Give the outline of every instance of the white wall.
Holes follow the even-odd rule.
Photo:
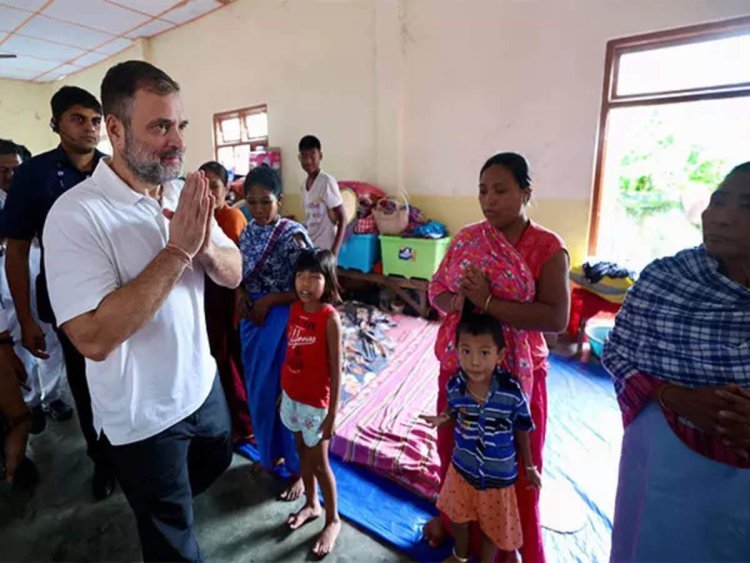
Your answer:
[[[484,160],[495,151],[510,149],[524,153],[532,162],[537,199],[589,199],[604,67],[606,41],[615,38],[741,15],[750,14],[749,0],[542,0],[518,1],[482,0],[406,0],[405,5],[404,36],[406,68],[405,183],[413,193],[445,195],[474,195],[478,172]]]
[[[323,144],[324,166],[341,178],[372,178],[375,174],[375,97],[373,9],[370,1],[342,2],[244,0],[230,6],[183,28],[156,37],[151,41],[152,62],[165,70],[180,83],[190,124],[187,135],[187,163],[194,167],[214,157],[212,141],[212,114],[266,102],[269,113],[269,136],[271,144],[282,148],[282,174],[287,191],[297,193],[303,174],[297,160],[297,141],[307,133],[318,135]]]
[[[108,69],[118,63],[133,59],[142,60],[146,59],[148,44],[148,40],[137,40],[132,46],[117,54],[80,72],[69,76],[63,81],[50,83],[53,87],[52,93],[63,84],[78,86],[87,90],[100,100],[100,95],[101,83]]]
[[[188,25],[143,42],[106,62],[69,77],[65,82],[82,86],[97,94],[103,73],[113,62],[138,57],[154,62],[180,82],[190,124],[187,135],[189,169],[213,157],[212,114],[262,103],[268,104],[270,144],[281,147],[286,193],[295,195],[303,175],[296,160],[298,138],[310,132],[321,137],[324,147],[324,167],[341,179],[372,181],[391,191],[403,186],[432,218],[446,222],[452,230],[481,217],[476,200],[477,173],[484,159],[498,150],[517,150],[531,160],[536,203],[531,216],[566,237],[575,261],[584,257],[606,42],[614,38],[750,14],[750,0],[240,0]],[[55,138],[46,131],[49,95],[63,83],[43,85],[0,80],[0,134],[24,140],[36,151]],[[299,213],[299,202],[290,197],[292,211]]]

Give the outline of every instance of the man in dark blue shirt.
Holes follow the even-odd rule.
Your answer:
[[[36,283],[38,312],[41,320],[56,325],[49,301],[43,261],[40,276],[35,280],[29,280],[29,256],[32,239],[40,239],[48,213],[58,197],[91,175],[102,155],[96,148],[99,142],[102,113],[100,104],[94,96],[81,88],[64,86],[51,98],[52,116],[50,127],[60,138],[60,145],[55,149],[37,156],[18,167],[15,171],[0,225],[0,236],[7,238],[6,274],[22,331],[23,346],[40,359],[47,357],[43,331],[32,318],[30,298],[30,283]],[[90,397],[85,375],[85,360],[62,331],[57,330],[64,354],[69,384],[75,400],[81,426],[87,445],[88,453],[95,465],[93,491],[98,500],[110,495],[114,486],[114,475],[106,455],[105,444],[94,431]]]

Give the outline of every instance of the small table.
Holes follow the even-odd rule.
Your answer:
[[[429,303],[428,296],[428,292],[429,282],[425,280],[404,278],[373,273],[364,273],[354,270],[350,270],[338,268],[338,277],[343,280],[347,279],[355,281],[360,281],[378,285],[392,291],[407,304],[413,308],[419,315],[426,319],[429,318],[432,309]],[[413,290],[418,295],[416,300],[407,290]]]

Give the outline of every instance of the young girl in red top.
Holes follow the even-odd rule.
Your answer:
[[[329,442],[333,432],[339,397],[341,362],[341,323],[334,305],[340,301],[336,273],[336,259],[329,250],[314,249],[303,253],[298,259],[295,276],[295,287],[299,300],[291,304],[287,335],[287,350],[282,372],[282,395],[280,411],[282,423],[295,435],[305,489],[306,503],[299,511],[290,515],[287,521],[291,529],[297,529],[307,522],[320,516],[322,512],[317,493],[317,483],[320,482],[326,509],[326,523],[313,548],[313,553],[319,557],[327,555],[334,547],[341,525],[337,507],[336,483],[328,459]]]

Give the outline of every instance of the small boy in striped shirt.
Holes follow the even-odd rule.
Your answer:
[[[469,522],[478,522],[482,532],[481,561],[493,561],[497,549],[500,561],[517,561],[516,550],[522,546],[522,532],[514,486],[518,476],[517,449],[524,463],[527,480],[534,487],[541,488],[541,477],[532,460],[529,439],[533,424],[527,403],[520,386],[510,373],[499,366],[505,352],[505,340],[500,322],[488,315],[465,312],[457,329],[457,345],[461,370],[447,382],[448,406],[439,416],[422,415],[422,419],[436,427],[455,419],[455,445],[450,466],[436,506],[451,519],[455,545],[452,558],[459,563],[468,562]]]

